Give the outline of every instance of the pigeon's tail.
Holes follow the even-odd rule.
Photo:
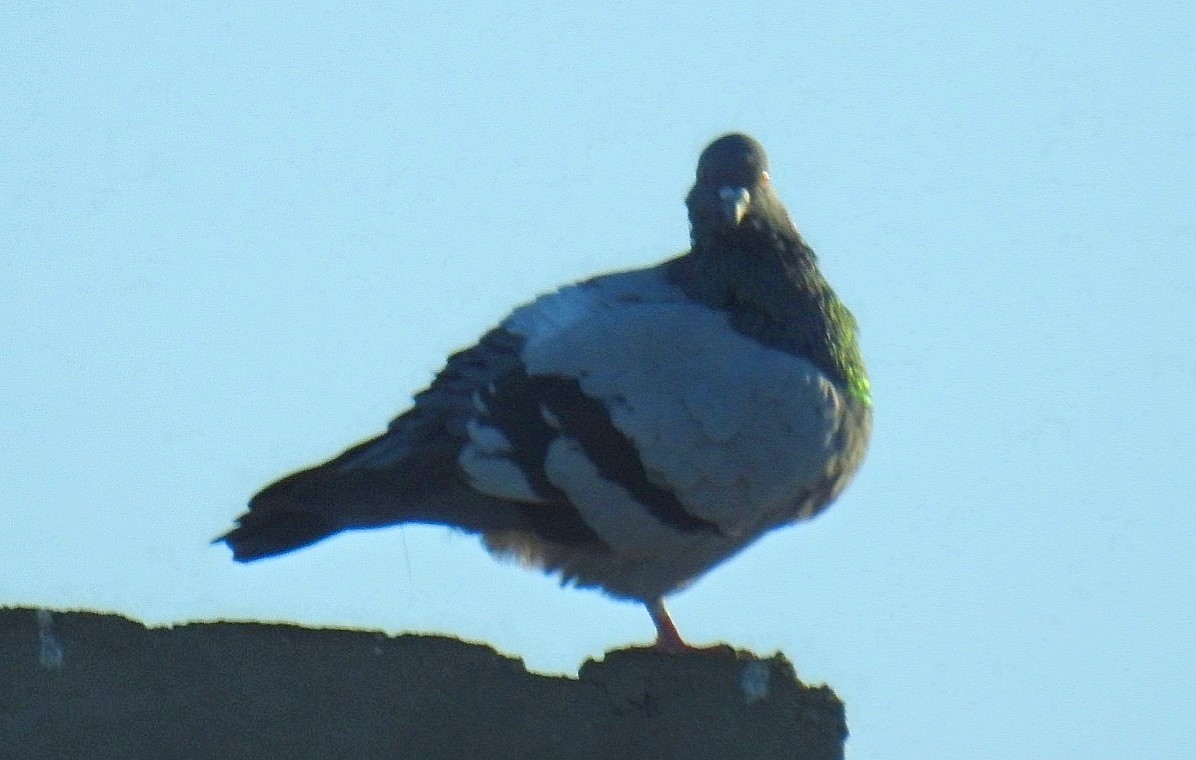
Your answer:
[[[476,510],[444,496],[453,493],[450,463],[444,452],[406,450],[403,456],[385,462],[365,456],[389,443],[384,436],[359,446],[322,465],[287,476],[262,490],[250,501],[249,511],[239,517],[235,528],[215,541],[228,544],[237,561],[250,561],[298,549],[345,530],[415,522],[449,525],[473,531],[486,529],[493,523],[505,524],[499,510]]]
[[[318,541],[341,531],[341,526],[312,512],[292,511],[261,512],[249,511],[239,518],[237,527],[217,539],[214,543],[224,542],[232,549],[234,559],[240,562],[247,562],[291,551]]]
[[[353,448],[330,462],[286,477],[265,488],[250,501],[249,510],[238,518],[236,527],[213,542],[227,544],[238,561],[247,562],[299,549],[344,530],[410,523],[432,524],[457,528],[471,533],[520,532],[553,542],[569,544],[595,541],[596,537],[574,511],[566,505],[530,504],[493,498],[473,490],[462,480],[455,466],[456,450],[449,446],[405,447],[401,455],[390,458],[379,456],[394,442],[383,436]]]

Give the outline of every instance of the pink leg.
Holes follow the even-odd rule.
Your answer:
[[[664,605],[663,599],[656,599],[645,603],[648,611],[657,630],[657,640],[655,645],[657,649],[667,652],[679,652],[690,651],[694,649],[684,642]]]

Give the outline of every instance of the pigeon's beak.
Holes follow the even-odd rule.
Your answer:
[[[750,205],[751,197],[749,191],[743,187],[724,186],[719,191],[722,212],[727,222],[734,226],[738,226],[746,214]]]

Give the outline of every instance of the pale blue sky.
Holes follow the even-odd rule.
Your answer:
[[[687,245],[683,199],[702,145],[729,128],[753,132],[772,153],[774,181],[838,291],[858,315],[876,397],[875,441],[861,475],[836,506],[815,522],[773,534],[671,602],[686,637],[788,654],[804,678],[831,683],[848,703],[851,758],[1188,758],[1196,745],[1196,466],[1196,180],[1196,7],[1188,3],[943,3],[786,6],[745,2],[569,5],[390,4],[175,8],[150,3],[11,6],[0,12],[0,411],[6,454],[0,474],[0,603],[114,610],[155,624],[230,617],[446,633],[490,643],[540,670],[574,672],[583,658],[653,636],[644,611],[490,559],[471,537],[411,527],[344,536],[281,559],[241,567],[207,540],[224,530],[260,485],[379,431],[454,351],[535,294],[592,273],[654,263]]]

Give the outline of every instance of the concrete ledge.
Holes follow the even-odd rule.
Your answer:
[[[149,628],[115,615],[0,607],[0,757],[25,758],[377,758],[513,758],[541,760],[642,758],[840,760],[846,731],[842,704],[829,688],[802,685],[783,655],[764,659],[728,648],[673,657],[642,649],[615,650],[582,666],[577,679],[529,674],[520,662],[484,646],[445,637],[223,622]]]

